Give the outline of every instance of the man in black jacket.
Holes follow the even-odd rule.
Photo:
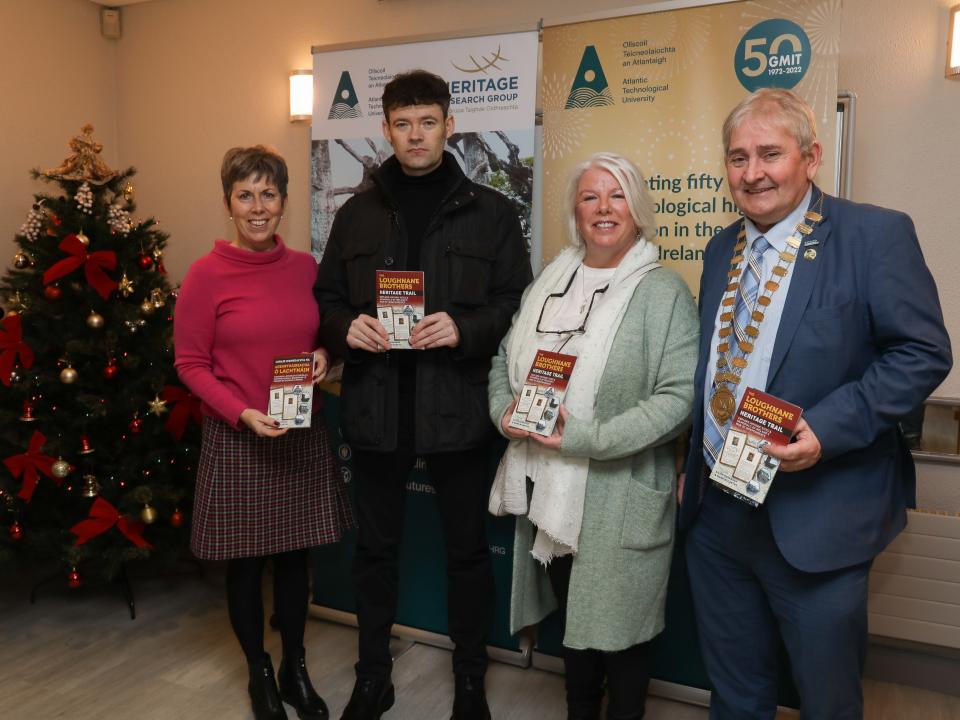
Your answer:
[[[486,373],[531,277],[529,257],[515,208],[502,194],[469,181],[444,146],[454,127],[446,81],[420,70],[397,76],[383,89],[384,134],[395,152],[374,174],[375,187],[350,198],[337,213],[319,270],[315,292],[322,314],[322,344],[344,360],[339,425],[351,446],[360,527],[353,572],[359,629],[357,680],[342,720],[375,720],[394,703],[388,635],[395,616],[398,591],[398,552],[402,532],[407,478],[418,456],[423,457],[435,489],[447,550],[449,633],[454,644],[453,665],[455,676],[454,720],[489,719],[483,681],[486,665],[485,634],[492,616],[494,586],[484,526],[488,487],[487,456],[492,429],[487,416]],[[376,316],[376,270],[423,270],[426,314],[410,334],[414,350],[387,352],[389,338]]]

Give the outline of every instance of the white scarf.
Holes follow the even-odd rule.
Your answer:
[[[555,556],[576,553],[582,521],[589,457],[562,457],[558,451],[542,447],[533,440],[511,440],[499,464],[491,492],[488,509],[494,515],[526,515],[538,529],[531,555],[545,565]],[[578,357],[563,404],[572,416],[583,421],[592,421],[600,381],[613,340],[638,283],[651,270],[659,266],[657,246],[641,238],[621,260],[605,292],[597,297],[582,335],[573,337],[562,351]],[[536,332],[538,319],[548,295],[562,291],[583,260],[585,250],[571,246],[547,266],[533,284],[513,324],[506,351],[508,377],[514,396],[520,392],[536,352],[557,338]],[[528,509],[526,482],[529,469],[533,483],[533,492]]]

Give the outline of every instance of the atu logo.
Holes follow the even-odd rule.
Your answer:
[[[361,114],[359,103],[349,72],[343,71],[340,78],[330,109],[327,119],[360,118]]]
[[[611,106],[614,102],[603,69],[594,45],[589,45],[585,48],[579,68],[566,102],[565,109],[594,107]]]

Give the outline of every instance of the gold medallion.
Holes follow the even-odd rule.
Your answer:
[[[732,391],[724,386],[716,387],[710,401],[710,405],[711,413],[720,425],[724,425],[732,415],[735,408],[735,397]]]
[[[814,260],[817,256],[817,251],[812,248],[805,250],[803,257],[807,260]]]

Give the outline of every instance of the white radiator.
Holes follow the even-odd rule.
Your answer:
[[[960,516],[919,511],[908,511],[908,526],[875,561],[870,577],[869,596],[869,632],[873,635],[960,649]]]

